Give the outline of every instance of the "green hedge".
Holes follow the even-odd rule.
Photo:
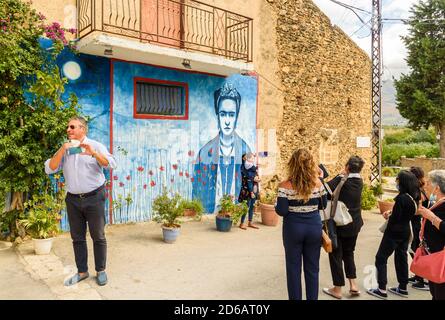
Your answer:
[[[387,144],[383,144],[382,155],[382,161],[384,165],[393,165],[400,166],[400,158],[403,156],[410,158],[418,156],[425,156],[429,158],[439,157],[439,148],[438,144],[433,144],[425,142],[421,143],[415,143],[407,144],[401,143]]]

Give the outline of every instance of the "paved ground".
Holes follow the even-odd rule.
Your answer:
[[[47,256],[37,256],[33,254],[31,242],[26,242],[15,250],[20,259],[13,254],[11,250],[0,252],[0,284],[6,282],[9,291],[0,291],[0,299],[240,299],[287,299],[284,254],[281,237],[281,226],[269,227],[259,224],[260,230],[234,228],[228,233],[216,232],[213,217],[207,217],[203,222],[190,221],[183,223],[180,237],[175,244],[167,244],[162,241],[160,226],[153,222],[147,223],[108,226],[106,230],[109,248],[108,253],[108,265],[109,285],[102,287],[97,286],[93,277],[81,282],[77,287],[67,288],[62,285],[65,278],[75,271],[71,240],[68,233],[57,237],[52,254]],[[365,288],[375,285],[374,269],[373,265],[375,254],[381,238],[378,228],[383,218],[375,212],[364,212],[365,225],[359,237],[356,255],[358,279],[362,295],[356,299],[375,299],[365,293]],[[320,288],[330,286],[331,280],[327,254],[322,251],[320,263]],[[410,289],[410,299],[430,299],[429,293]],[[396,285],[393,257],[389,259],[389,285]],[[90,274],[94,275],[94,260],[90,249],[89,262]],[[320,289],[320,299],[333,299],[322,293]],[[39,281],[33,280],[25,271],[24,267]],[[390,300],[405,299],[401,297],[391,295]],[[90,240],[88,244],[91,249],[92,245]],[[12,269],[14,276],[9,276]]]

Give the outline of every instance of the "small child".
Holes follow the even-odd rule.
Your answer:
[[[247,187],[250,193],[250,197],[253,199],[256,198],[256,194],[258,193],[258,184],[256,180],[258,180],[258,175],[257,168],[254,163],[255,163],[255,155],[252,153],[248,153],[246,156],[246,160],[244,164],[244,168],[245,174],[247,177]]]

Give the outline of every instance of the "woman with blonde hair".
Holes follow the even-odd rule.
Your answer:
[[[327,198],[319,176],[319,171],[312,156],[307,149],[297,149],[292,155],[288,165],[288,179],[279,184],[277,203],[275,209],[278,214],[283,217],[283,243],[285,251],[288,294],[290,300],[302,300],[301,268],[303,264],[307,300],[317,300],[319,284],[319,265],[322,231],[322,225],[319,210],[326,206]]]

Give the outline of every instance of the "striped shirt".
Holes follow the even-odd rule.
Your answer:
[[[289,214],[306,214],[319,213],[319,209],[326,207],[327,201],[327,197],[325,189],[322,185],[318,188],[314,188],[307,202],[304,201],[302,196],[294,189],[280,188],[278,190],[278,195],[276,208],[276,212],[283,217]]]

